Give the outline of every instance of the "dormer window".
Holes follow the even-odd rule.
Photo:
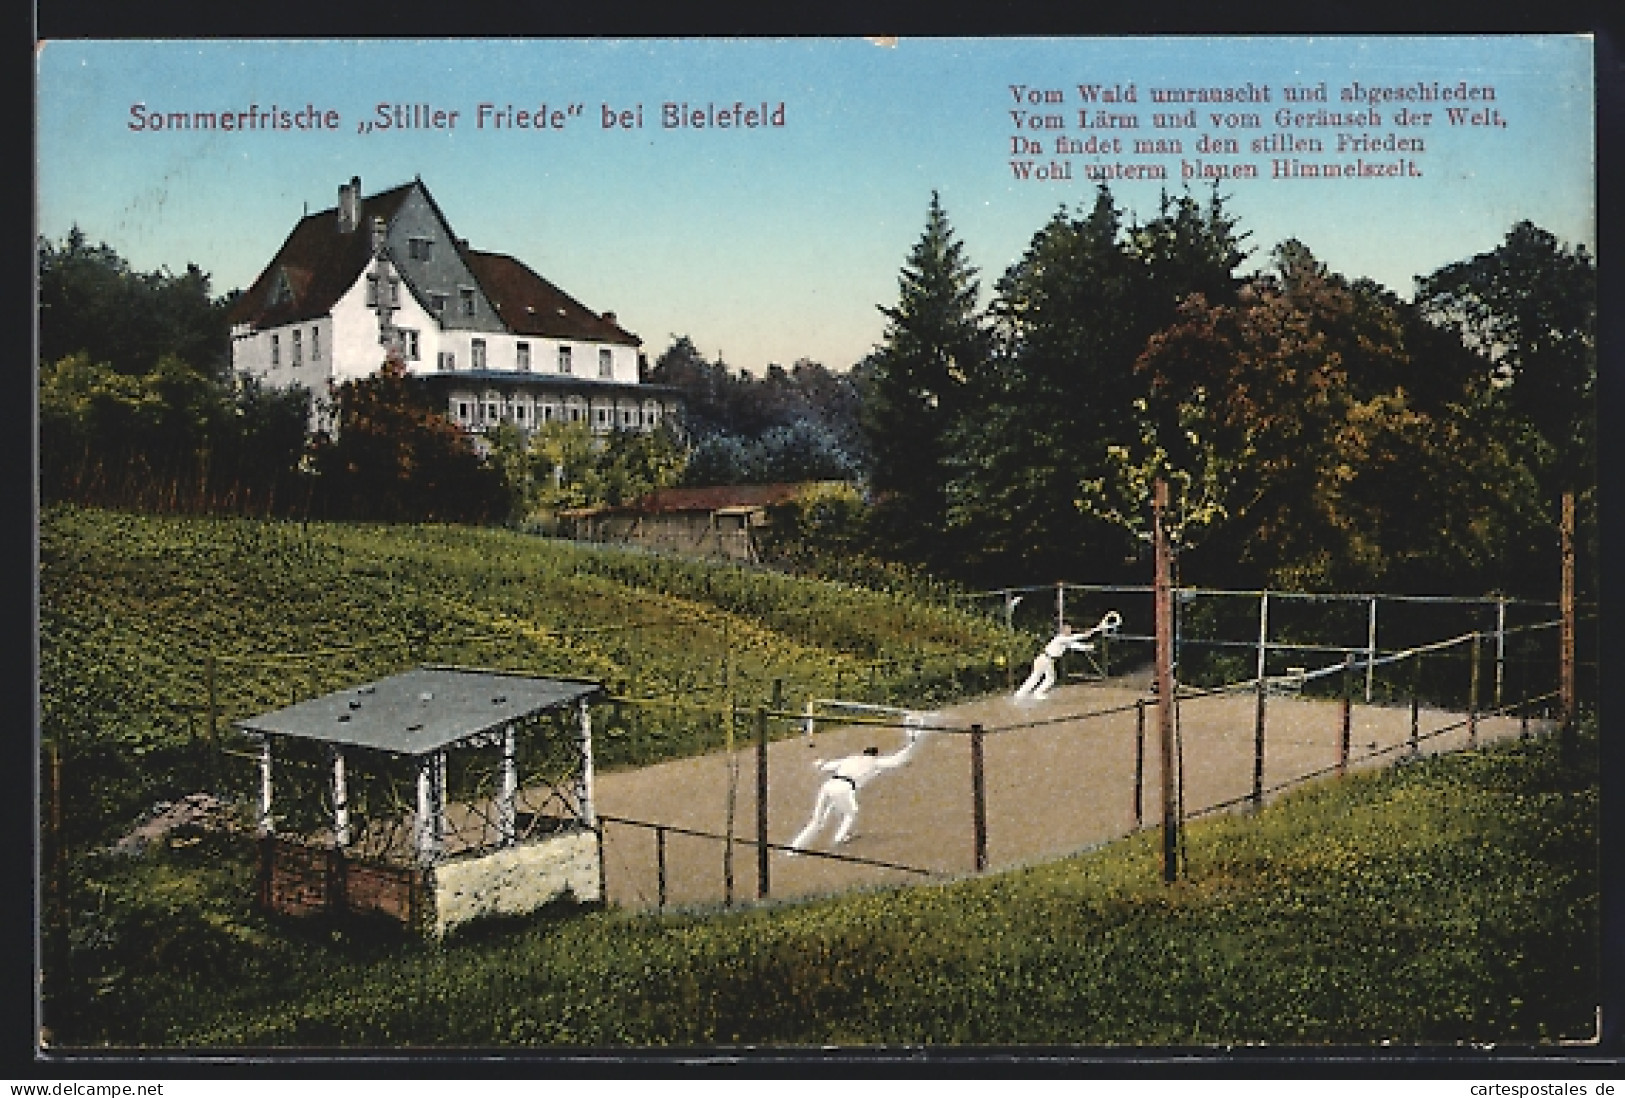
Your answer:
[[[426,262],[432,258],[432,240],[428,238],[414,237],[408,239],[408,254],[411,259]]]
[[[268,305],[273,307],[291,302],[293,298],[291,282],[286,268],[279,268],[271,286],[268,297]]]
[[[433,311],[436,316],[444,316],[448,302],[446,294],[431,294],[431,306]]]
[[[476,315],[475,292],[473,288],[460,288],[460,307],[461,315],[465,317],[472,317]]]
[[[558,365],[558,373],[567,375],[572,373],[572,348],[567,345],[559,346],[557,359]]]

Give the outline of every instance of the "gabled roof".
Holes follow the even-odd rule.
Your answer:
[[[562,339],[574,339],[638,346],[642,340],[618,326],[611,314],[596,314],[512,256],[463,248],[462,256],[506,326],[517,334]]]
[[[356,228],[350,232],[338,232],[338,205],[303,217],[259,277],[228,309],[228,323],[268,328],[324,317],[361,276],[372,257],[371,225],[376,217],[390,224],[415,187],[420,190],[457,245],[459,254],[506,326],[516,334],[637,346],[641,339],[617,325],[612,314],[597,314],[511,256],[469,248],[455,236],[434,198],[418,179],[361,200]],[[273,300],[272,289],[285,273],[292,300]],[[406,277],[407,289],[420,298],[417,287]]]
[[[350,687],[237,722],[235,726],[250,733],[290,737],[420,756],[534,717],[546,711],[567,708],[603,692],[600,684],[584,680],[552,678],[470,668],[431,665],[419,667],[367,684]]]
[[[375,217],[391,222],[413,187],[422,185],[414,181],[361,200],[357,229],[346,233],[338,232],[338,206],[304,216],[254,283],[228,309],[229,324],[252,323],[257,327],[268,328],[326,316],[338,300],[355,284],[372,257],[371,225]],[[285,269],[293,294],[292,300],[271,304],[271,289]]]

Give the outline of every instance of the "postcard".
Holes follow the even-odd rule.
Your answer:
[[[52,40],[36,51],[40,525],[38,1059],[425,1052],[527,1058],[704,1055],[1089,1056],[1521,1047],[1555,1058],[1598,1041],[1595,43],[1585,34],[1418,37]]]

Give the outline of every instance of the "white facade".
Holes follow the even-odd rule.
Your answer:
[[[530,430],[549,422],[587,422],[597,434],[615,429],[648,430],[664,421],[674,407],[671,392],[640,386],[637,338],[618,327],[613,314],[590,311],[508,256],[473,251],[454,235],[420,181],[365,199],[356,178],[339,189],[340,204],[330,211],[305,216],[252,289],[233,307],[232,360],[235,371],[273,387],[303,386],[313,395],[312,426],[331,426],[323,407],[337,386],[374,374],[394,350],[411,375],[431,380],[449,418],[475,432],[504,421]],[[585,339],[548,333],[592,334]]]

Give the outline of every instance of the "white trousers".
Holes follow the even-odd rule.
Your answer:
[[[1056,678],[1055,660],[1042,652],[1033,661],[1032,670],[1029,676],[1014,694],[1019,699],[1030,697],[1043,699],[1055,684]]]
[[[832,815],[840,815],[841,821],[834,837],[834,844],[844,843],[850,835],[858,812],[855,786],[845,779],[831,777],[820,788],[811,819],[790,844],[795,849],[804,849],[824,827]]]

